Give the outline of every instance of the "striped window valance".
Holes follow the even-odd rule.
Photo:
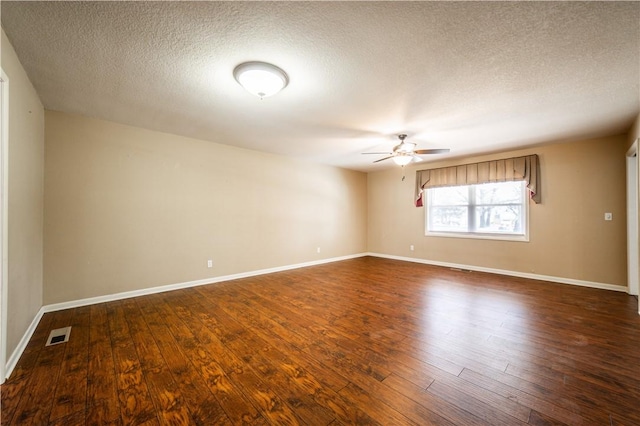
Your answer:
[[[417,207],[423,206],[423,193],[425,189],[436,187],[465,185],[486,183],[524,180],[529,191],[531,199],[536,203],[541,203],[540,182],[540,174],[538,156],[534,155],[481,162],[441,168],[422,170],[416,171],[416,179],[415,198]]]

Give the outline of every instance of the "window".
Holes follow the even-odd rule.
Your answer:
[[[426,230],[426,235],[450,236],[528,241],[527,210],[528,206],[524,181],[509,181],[505,182],[460,186],[435,187],[427,189]]]

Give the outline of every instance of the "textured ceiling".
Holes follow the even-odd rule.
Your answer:
[[[450,148],[452,157],[557,141],[625,133],[639,112],[640,48],[640,2],[109,2],[1,2],[2,25],[47,109],[71,112],[156,130],[365,171],[394,166],[391,161],[371,164],[378,157],[359,154],[365,151],[388,151],[395,145],[394,133],[406,133],[420,148]],[[254,60],[270,62],[286,70],[291,80],[287,89],[263,101],[245,92],[235,81],[231,72],[238,63]]]

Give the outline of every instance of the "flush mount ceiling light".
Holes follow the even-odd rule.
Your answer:
[[[248,62],[237,65],[233,72],[235,78],[241,86],[242,86],[249,92],[261,98],[272,96],[287,86],[289,80],[287,74],[280,68],[271,64],[262,62]]]

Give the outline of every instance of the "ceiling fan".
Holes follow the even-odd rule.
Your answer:
[[[449,153],[450,149],[423,149],[415,150],[416,145],[417,144],[405,141],[407,134],[399,134],[400,143],[394,147],[392,152],[368,152],[363,154],[387,155],[388,156],[374,161],[376,163],[392,158],[395,163],[401,166],[406,165],[413,161],[418,162],[423,160],[419,155]]]

